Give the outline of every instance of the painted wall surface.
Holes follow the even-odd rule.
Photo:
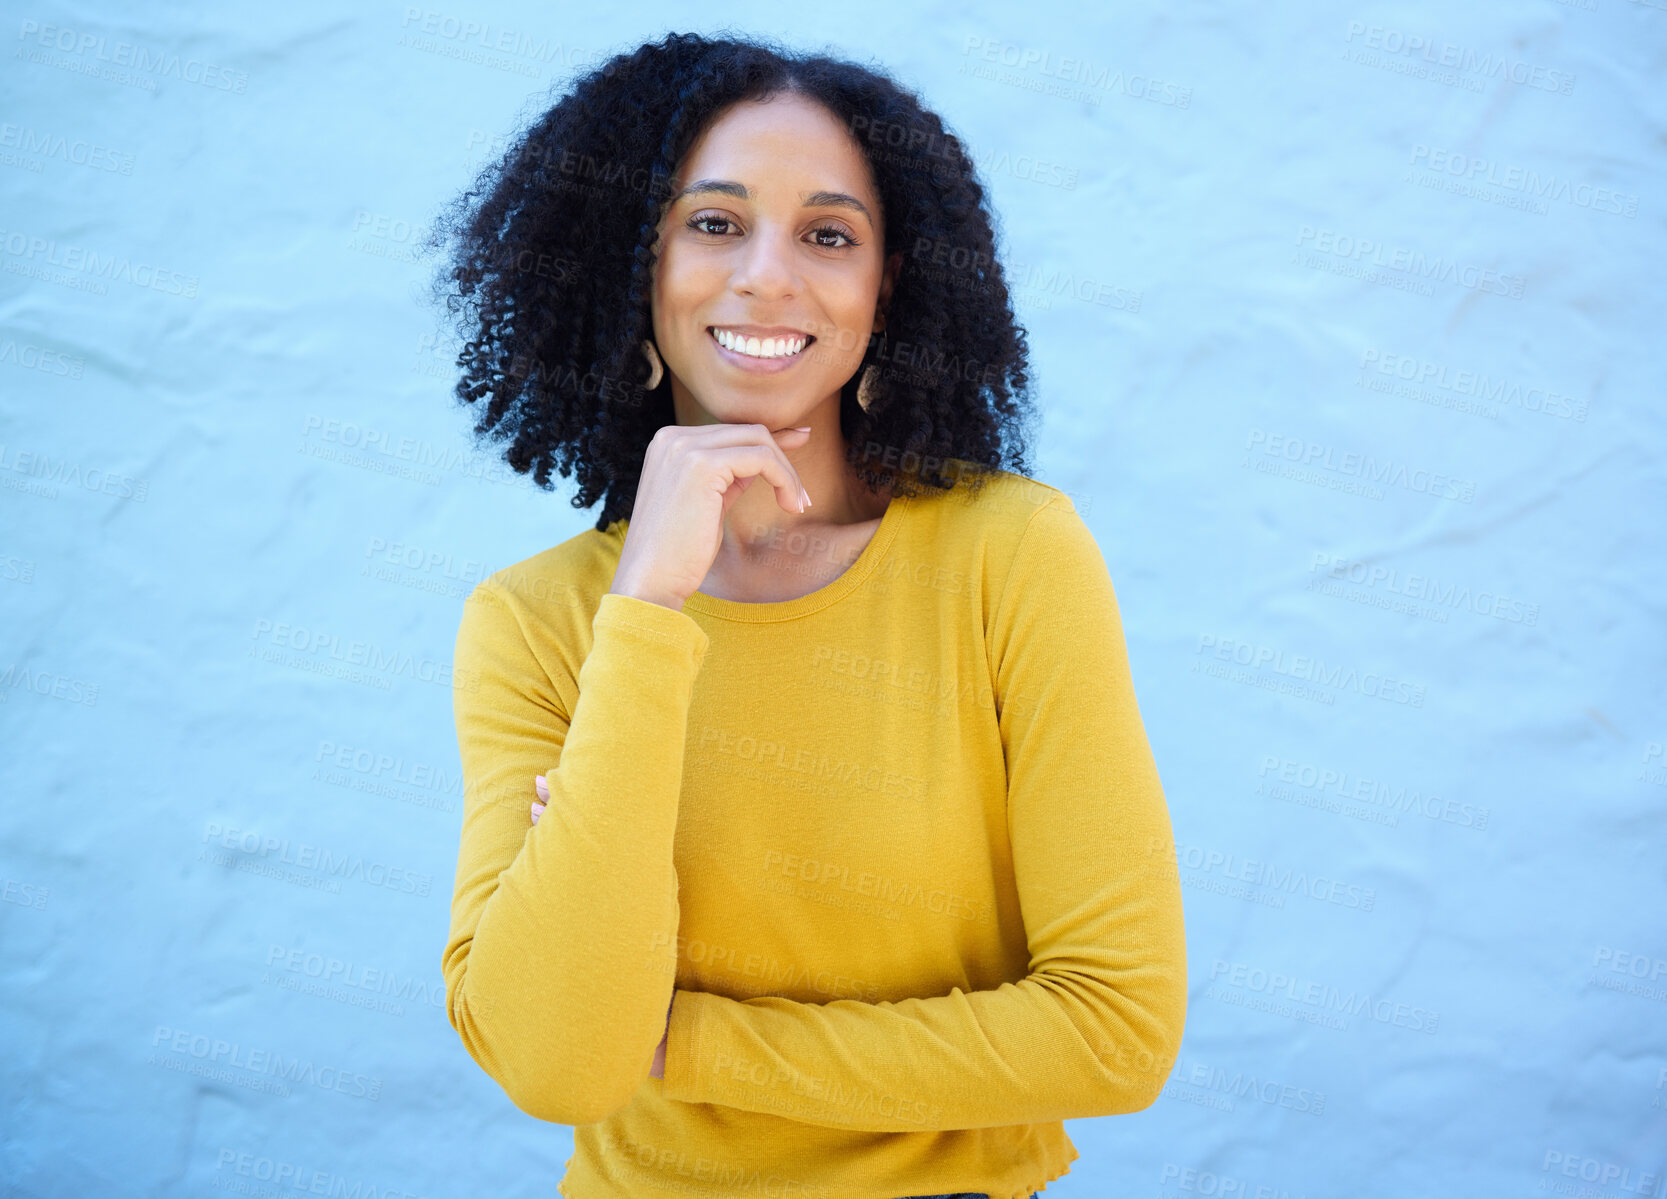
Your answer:
[[[448,668],[464,595],[481,577],[590,527],[564,480],[545,493],[474,447],[417,245],[430,218],[574,73],[672,29],[753,31],[879,64],[919,91],[978,156],[1031,345],[1042,414],[1035,476],[1068,492],[1093,528],[1119,593],[1139,698],[1175,823],[1193,992],[1183,1052],[1161,1099],[1142,1114],[1069,1123],[1082,1156],[1049,1196],[1661,1195],[1667,1163],[1667,401],[1661,344],[1667,258],[1667,9],[1660,0],[1447,4],[849,4],[827,11],[743,1],[718,13],[669,5],[277,6],[33,4],[11,9],[0,87],[0,940],[0,1188],[19,1196],[322,1193],[427,1196],[554,1194],[572,1132],[521,1114],[468,1057],[446,1021],[440,968],[462,807]]]

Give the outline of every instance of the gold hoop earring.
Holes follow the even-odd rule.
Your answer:
[[[663,365],[652,340],[644,339],[641,343],[642,350],[649,365],[650,375],[644,386],[648,390],[652,390],[658,387],[663,377]]]
[[[865,411],[869,409],[873,401],[873,390],[877,376],[877,367],[871,364],[863,371],[856,397],[860,407]]]
[[[874,393],[879,374],[878,362],[866,367],[862,375],[856,397],[860,407],[865,411],[869,410],[875,398]],[[878,357],[884,360],[887,335],[883,329]]]

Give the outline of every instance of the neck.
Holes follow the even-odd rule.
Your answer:
[[[732,504],[725,517],[719,558],[746,558],[776,551],[796,535],[825,536],[840,528],[880,518],[890,499],[889,488],[876,496],[845,460],[847,444],[839,423],[841,393],[837,389],[796,419],[777,417],[783,424],[809,424],[813,430],[803,446],[782,450],[813,501],[803,513],[783,508],[777,501],[775,490],[759,475]],[[718,418],[698,404],[674,377],[672,381],[672,404],[677,422],[684,425],[718,423]]]
[[[874,495],[845,460],[846,443],[836,424],[817,426],[804,448],[784,451],[814,502],[802,513],[783,509],[777,501],[775,491],[759,477],[733,504],[725,516],[722,553],[745,557],[778,549],[797,535],[813,537],[831,530],[878,519],[886,510],[890,497],[889,490]]]

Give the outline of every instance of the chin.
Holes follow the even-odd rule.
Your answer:
[[[734,424],[757,423],[772,428],[808,423],[808,410],[780,399],[751,401],[731,395],[721,402],[711,403],[696,398],[697,405],[717,422]]]

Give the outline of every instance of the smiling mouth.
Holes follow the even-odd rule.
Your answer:
[[[707,327],[708,333],[718,344],[731,351],[748,357],[764,360],[795,357],[816,339],[811,335],[801,335],[766,338],[744,337],[719,327]]]

